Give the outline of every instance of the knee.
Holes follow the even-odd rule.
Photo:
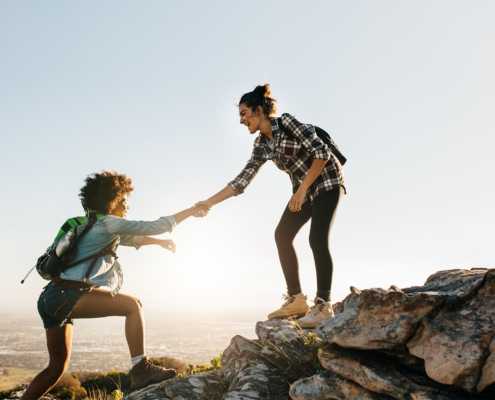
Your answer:
[[[66,361],[61,360],[59,361],[54,361],[50,360],[50,362],[47,368],[47,370],[49,374],[49,380],[54,384],[56,384],[60,379],[66,371],[68,367],[68,360]]]
[[[129,297],[128,311],[132,313],[139,312],[137,313],[141,313],[143,308],[143,306],[139,298],[135,297]]]
[[[275,239],[275,243],[276,241],[277,246],[284,245],[292,243],[293,238],[290,238],[285,229],[283,229],[279,224],[275,230],[275,235],[274,233]]]
[[[328,238],[324,237],[321,235],[310,234],[309,238],[309,242],[310,246],[313,251],[313,252],[318,251],[329,251],[329,243]]]

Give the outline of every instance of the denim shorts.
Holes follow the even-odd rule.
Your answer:
[[[79,300],[85,295],[91,291],[91,288],[69,288],[54,282],[50,282],[44,289],[38,300],[38,311],[43,322],[44,328],[48,329],[56,327],[61,327],[68,323],[73,324],[72,320],[68,318]]]

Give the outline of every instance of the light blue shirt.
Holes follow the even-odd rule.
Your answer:
[[[132,246],[139,249],[142,244],[144,236],[149,236],[161,234],[167,232],[172,232],[177,224],[173,216],[160,217],[157,221],[133,221],[110,215],[105,215],[99,219],[89,231],[80,240],[77,245],[77,250],[73,262],[75,262],[98,252],[117,238],[117,245]],[[97,259],[96,263],[87,281],[88,284],[110,287],[113,296],[120,291],[123,281],[123,276],[122,269],[118,261],[110,254]],[[77,281],[83,281],[86,274],[93,260],[92,259],[64,271],[60,276],[63,279]],[[85,224],[78,227],[78,234],[83,230]]]

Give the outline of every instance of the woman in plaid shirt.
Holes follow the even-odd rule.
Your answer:
[[[240,174],[223,189],[208,199],[197,204],[209,208],[233,196],[240,195],[251,182],[262,166],[268,160],[272,160],[278,168],[289,174],[293,188],[293,194],[275,231],[275,237],[280,260],[287,285],[288,294],[284,295],[285,303],[278,309],[268,315],[268,319],[296,316],[298,324],[303,328],[313,328],[322,320],[333,316],[333,311],[330,301],[333,265],[329,249],[329,233],[335,217],[338,204],[344,192],[344,178],[341,164],[317,135],[313,125],[301,123],[291,115],[283,113],[280,119],[274,118],[276,111],[275,100],[270,97],[270,88],[267,83],[242,96],[239,105],[240,123],[246,126],[251,134],[261,131],[255,140],[251,157]],[[314,255],[317,277],[317,291],[313,306],[308,308],[307,297],[302,292],[299,278],[297,257],[293,245],[293,241],[300,228],[311,219],[309,241]],[[286,135],[287,130],[293,135]],[[283,128],[278,125],[281,121]]]

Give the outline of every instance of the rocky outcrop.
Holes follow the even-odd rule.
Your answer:
[[[433,381],[444,385],[448,385],[468,393],[471,400],[495,383],[494,357],[492,340],[495,333],[495,270],[474,269],[469,271],[463,270],[441,271],[429,277],[424,286],[408,288],[403,290],[393,287],[387,290],[373,288],[361,291],[355,289],[338,307],[336,318],[324,322],[317,327],[317,334],[328,343],[349,349],[372,351],[388,356],[401,364],[420,371]],[[320,359],[323,363],[325,353],[322,353]]]
[[[221,361],[224,374],[230,383],[226,394],[224,398],[230,400],[239,399],[254,399],[275,397],[288,391],[288,383],[283,373],[263,358],[262,353],[263,349],[260,342],[246,339],[240,336],[236,336],[232,340],[230,345],[223,354]]]
[[[127,395],[124,399],[135,400],[156,400],[160,399],[177,400],[214,399],[237,400],[260,399],[290,399],[289,395],[290,383],[298,379],[316,374],[322,368],[317,356],[318,347],[323,343],[311,332],[297,329],[295,323],[290,321],[275,320],[271,321],[258,322],[256,326],[258,340],[250,340],[240,336],[235,336],[228,347],[223,353],[221,360],[221,370],[213,372],[179,378],[151,386],[143,390]],[[214,389],[205,394],[205,387],[213,376],[218,383]]]
[[[141,390],[133,392],[125,397],[125,399],[140,400],[200,400],[222,398],[217,396],[224,394],[225,378],[221,370],[182,377],[166,381],[159,384],[153,385]]]
[[[20,390],[16,390],[10,393],[9,397],[6,399],[14,399],[16,400],[21,398],[27,388],[28,385],[27,384],[23,384],[21,389]],[[49,394],[48,394],[38,399],[41,400],[57,400],[57,398]],[[1,397],[0,395],[0,398],[4,398],[5,397]]]
[[[484,275],[483,284],[473,288],[477,293],[459,304],[447,304],[432,318],[424,319],[418,327],[416,334],[406,343],[411,354],[424,360],[427,375],[436,381],[461,388],[471,393],[481,392],[495,382],[494,354],[495,292],[495,271],[490,271]]]
[[[424,286],[401,289],[394,286],[388,289],[375,288],[362,290],[352,288],[349,296],[335,306],[335,317],[321,323],[314,332],[299,329],[293,321],[259,321],[256,327],[257,339],[252,341],[236,335],[229,346],[223,353],[221,370],[199,376],[178,378],[127,396],[128,399],[302,399],[421,400],[495,399],[495,270],[474,269],[441,271],[429,277]],[[216,390],[215,396],[210,396],[204,389],[211,383]]]
[[[303,378],[292,385],[289,394],[293,400],[347,400],[351,399],[368,400],[391,400],[395,398],[384,395],[378,394],[363,387],[351,380],[346,379],[330,371],[325,371],[321,373],[308,378]]]
[[[354,382],[364,388],[374,393],[386,395],[390,398],[404,400],[419,399],[458,400],[472,398],[466,394],[461,393],[447,386],[443,386],[429,378],[422,373],[411,369],[388,357],[379,354],[345,349],[335,346],[329,346],[320,351],[319,357],[324,367],[338,375]]]

